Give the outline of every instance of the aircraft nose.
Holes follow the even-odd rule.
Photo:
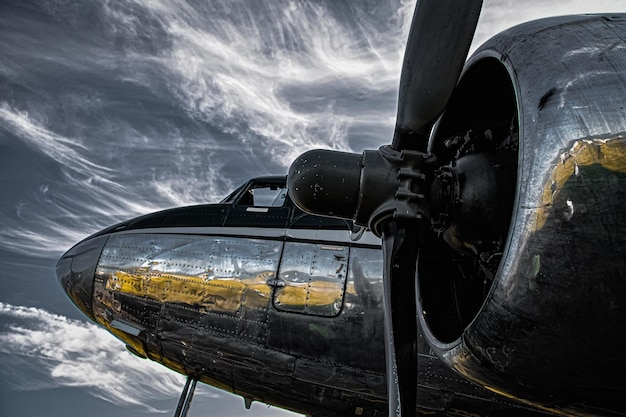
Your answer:
[[[92,294],[95,272],[100,255],[104,245],[108,238],[108,234],[87,239],[77,244],[65,253],[58,261],[56,267],[56,274],[61,286],[69,297],[78,308],[91,319],[95,321],[92,309]]]

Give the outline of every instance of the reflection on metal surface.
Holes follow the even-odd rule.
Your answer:
[[[110,326],[117,329],[134,336],[138,336],[140,334],[141,330],[141,329],[132,325],[116,319],[116,320],[111,321]]]
[[[92,312],[92,303],[93,281],[95,266],[108,236],[100,236],[90,239],[86,239],[76,245],[64,254],[58,262],[56,266],[56,271],[57,277],[61,286],[79,309],[91,319],[95,319]]]
[[[243,291],[247,289],[254,290],[263,295],[269,295],[264,277],[272,276],[274,272],[266,272],[251,279],[220,278],[208,280],[204,278],[166,273],[157,269],[140,268],[136,273],[128,273],[121,271],[117,271],[107,277],[105,284],[105,289],[114,292],[118,292],[141,297],[146,297],[164,303],[180,303],[197,307],[204,311],[237,312],[240,306]]]
[[[617,137],[609,139],[587,139],[575,141],[569,150],[564,151],[555,163],[549,179],[544,185],[542,197],[542,204],[537,212],[535,230],[542,229],[557,197],[562,193],[569,181],[575,180],[577,184],[583,183],[611,181],[604,170],[613,172],[626,173],[626,138]],[[566,199],[566,205],[571,217],[575,209],[573,201]],[[581,170],[585,167],[590,167],[596,164],[603,168],[603,171]]]
[[[286,285],[275,289],[274,306],[279,310],[326,316],[336,316],[341,310],[347,273],[348,247],[289,242],[285,246],[279,273],[279,277]]]
[[[282,241],[208,236],[127,233],[111,236],[103,250],[97,267],[94,287],[96,316],[105,317],[109,328],[125,330],[111,324],[110,313],[124,320],[156,323],[159,313],[161,304],[190,308],[201,313],[225,314],[232,317],[243,317],[246,309],[266,306],[274,290],[274,304],[278,310],[325,316],[335,316],[341,311],[346,283],[349,249],[345,246],[287,242],[285,246],[280,273],[276,275],[283,245]],[[155,305],[153,313],[132,313],[131,299],[151,300]]]
[[[187,305],[203,311],[225,312],[235,314],[239,311],[244,292],[251,291],[268,298],[271,289],[266,282],[273,277],[277,268],[281,243],[269,240],[265,241],[247,239],[189,236],[138,234],[124,234],[111,237],[104,249],[96,271],[96,293],[99,301],[110,308],[116,309],[115,294],[146,298],[161,303],[178,303]]]

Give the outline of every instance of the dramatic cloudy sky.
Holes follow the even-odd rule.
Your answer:
[[[99,328],[87,322],[67,300],[55,280],[53,270],[57,258],[75,242],[97,230],[124,219],[167,207],[215,201],[252,176],[284,173],[298,153],[314,147],[359,151],[389,142],[394,122],[398,80],[403,50],[414,2],[399,0],[274,0],[212,1],[146,0],[87,1],[69,0],[1,0],[0,5],[0,297],[0,416],[126,415],[172,414],[184,378],[158,365],[132,357],[120,343]],[[513,24],[544,16],[585,12],[626,11],[625,0],[566,0],[552,3],[539,0],[486,0],[473,47]],[[246,416],[242,399],[202,385],[189,415]],[[256,403],[247,416],[274,416],[290,414]]]

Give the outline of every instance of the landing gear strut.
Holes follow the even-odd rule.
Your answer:
[[[182,392],[175,412],[174,417],[186,417],[192,400],[196,385],[197,380],[190,376],[189,375],[186,382]]]

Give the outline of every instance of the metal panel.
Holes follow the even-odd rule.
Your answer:
[[[97,314],[109,323],[113,317],[132,323],[140,324],[151,331],[168,332],[168,337],[176,340],[176,333],[181,331],[181,337],[189,339],[184,333],[192,329],[205,333],[259,339],[264,333],[263,328],[271,290],[266,281],[275,277],[282,245],[281,241],[207,236],[123,233],[111,236],[104,249],[96,270]],[[146,321],[145,314],[131,305],[137,298],[158,306],[160,319]]]
[[[279,273],[279,279],[274,296],[274,305],[278,310],[324,316],[336,316],[341,311],[346,283],[347,267],[349,248],[344,246],[306,243],[286,242]]]

